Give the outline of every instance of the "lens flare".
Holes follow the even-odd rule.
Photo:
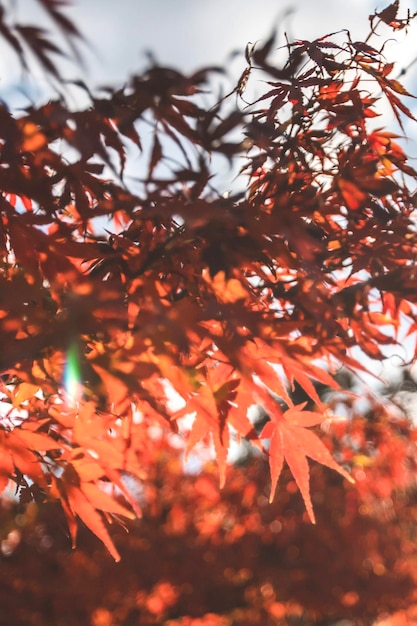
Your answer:
[[[80,359],[79,350],[77,344],[73,343],[70,347],[67,354],[67,359],[64,372],[64,386],[67,397],[72,403],[77,404],[81,398],[82,388],[81,382]]]

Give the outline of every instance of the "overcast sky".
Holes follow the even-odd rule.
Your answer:
[[[292,2],[281,0],[128,0],[78,0],[73,14],[82,17],[83,30],[94,42],[105,63],[94,65],[94,69],[100,80],[115,79],[135,71],[144,60],[143,52],[150,49],[161,63],[176,65],[188,71],[205,64],[221,63],[233,49],[244,49],[248,41],[255,41],[268,35],[272,27],[288,9],[294,10],[292,16],[284,19],[281,27],[289,31],[293,36],[301,38],[312,38],[323,35],[328,31],[347,27],[365,33],[368,26],[367,15],[373,10],[374,0],[348,0],[349,11],[342,11],[340,2],[329,0],[296,0]]]
[[[222,63],[232,50],[243,49],[248,41],[254,42],[267,36],[276,22],[292,36],[298,38],[313,39],[332,31],[348,28],[355,40],[367,34],[369,29],[368,15],[378,8],[386,6],[390,0],[360,0],[265,0],[79,0],[74,2],[73,14],[77,16],[85,34],[94,44],[100,54],[102,61],[97,60],[92,68],[95,78],[100,81],[117,80],[135,71],[144,61],[144,50],[152,50],[160,63],[176,65],[188,71],[205,64]],[[282,18],[288,8],[294,11],[290,17]],[[403,34],[398,34],[398,39],[403,41]],[[406,0],[417,5],[417,0]]]
[[[389,0],[315,0],[68,0],[70,13],[76,20],[85,36],[93,45],[96,54],[87,51],[89,79],[97,84],[122,83],[146,64],[145,51],[151,51],[159,63],[174,66],[184,71],[189,71],[205,65],[225,63],[231,50],[244,50],[246,43],[264,39],[276,23],[293,38],[312,39],[345,28],[350,29],[354,41],[367,35],[369,28],[368,15],[388,4]],[[45,16],[36,0],[7,0],[14,8],[21,22],[33,21],[40,26],[46,25]],[[3,56],[1,63],[0,91],[19,84],[20,78],[13,65]],[[393,41],[389,49],[402,58],[400,63],[406,65],[417,52],[414,33],[405,47]],[[417,11],[417,0],[402,0],[405,15],[407,6]],[[405,34],[398,32],[397,41],[402,43]],[[237,77],[241,70],[236,57],[235,62]],[[288,9],[292,9],[292,15],[282,18]]]

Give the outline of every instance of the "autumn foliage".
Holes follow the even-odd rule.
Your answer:
[[[96,626],[258,626],[410,626],[417,615],[416,574],[417,559],[415,518],[417,513],[415,443],[417,431],[404,419],[391,420],[381,406],[364,415],[350,406],[348,393],[343,401],[350,420],[340,425],[339,432],[325,434],[325,443],[341,461],[349,461],[357,484],[344,486],[341,476],[315,463],[311,473],[311,493],[318,524],[311,525],[295,483],[288,469],[284,469],[277,498],[270,505],[265,480],[268,471],[267,460],[260,455],[243,460],[231,471],[223,491],[219,491],[216,465],[209,463],[199,475],[184,474],[179,450],[169,446],[163,437],[154,442],[154,461],[139,497],[143,505],[143,518],[127,523],[129,532],[115,524],[110,531],[123,559],[116,565],[86,528],[80,531],[79,549],[69,554],[64,520],[54,506],[4,502],[0,512],[2,564],[0,575],[0,624],[75,626],[81,623]]]
[[[270,479],[263,475],[272,502],[283,467],[289,468],[311,521],[315,520],[309,475],[310,459],[332,469],[348,480],[355,476],[353,459],[343,450],[348,417],[337,415],[337,399],[342,390],[334,374],[342,367],[362,373],[384,359],[384,346],[398,346],[405,332],[415,337],[417,296],[415,210],[415,170],[402,146],[405,118],[415,120],[408,106],[411,96],[400,82],[376,31],[406,30],[412,18],[394,3],[370,18],[371,34],[363,43],[344,31],[312,41],[278,42],[275,36],[246,48],[247,68],[232,90],[221,68],[206,68],[187,75],[155,64],[131,78],[126,86],[92,93],[82,81],[73,81],[89,100],[85,108],[69,107],[56,61],[60,49],[44,30],[12,22],[5,12],[0,13],[0,33],[29,72],[28,55],[41,66],[60,94],[50,101],[15,112],[3,102],[0,107],[0,236],[1,438],[0,487],[13,486],[23,501],[61,502],[74,545],[80,520],[102,541],[117,561],[120,555],[105,520],[140,516],[140,499],[128,485],[142,485],[145,493],[158,459],[160,439],[179,432],[188,455],[200,442],[213,445],[222,487],[226,484],[231,439],[247,442],[269,461]],[[59,0],[40,0],[76,57],[79,53],[80,32],[65,16]],[[398,406],[370,397],[389,422],[398,418]],[[395,133],[377,121],[386,107],[394,115]],[[395,440],[381,438],[377,452],[383,459]],[[227,188],[215,175],[229,166],[231,174]],[[266,417],[261,423],[252,418],[255,405]],[[160,489],[170,489],[169,466]],[[329,388],[325,399],[318,394],[317,384]],[[295,388],[304,391],[302,402],[294,401]],[[339,433],[341,450],[334,456]]]

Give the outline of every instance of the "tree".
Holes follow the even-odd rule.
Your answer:
[[[416,330],[416,240],[414,221],[416,173],[394,132],[374,124],[384,103],[389,105],[401,129],[404,117],[415,119],[403,100],[411,96],[393,75],[394,69],[375,35],[377,28],[407,29],[412,16],[402,17],[397,2],[371,17],[371,32],[366,42],[356,42],[345,32],[312,41],[287,42],[273,62],[278,43],[274,32],[264,44],[246,46],[247,68],[228,96],[218,96],[220,68],[206,68],[189,75],[153,64],[122,88],[108,89],[101,98],[78,81],[91,100],[87,109],[73,110],[67,103],[55,56],[61,49],[40,29],[13,23],[2,13],[1,34],[27,68],[26,54],[29,50],[61,93],[56,99],[16,114],[1,105],[1,269],[0,310],[2,401],[0,488],[4,489],[12,479],[22,500],[60,500],[74,543],[80,518],[105,544],[115,559],[120,558],[102,518],[140,515],[137,501],[126,485],[126,475],[146,485],[163,432],[180,432],[188,454],[201,440],[213,443],[222,486],[225,482],[228,452],[232,434],[269,457],[272,501],[285,460],[302,495],[309,518],[314,521],[307,458],[327,466],[351,481],[348,462],[340,466],[313,427],[332,427],[334,397],[341,389],[333,373],[340,367],[367,371],[355,348],[377,362],[384,358],[381,347],[399,344],[398,334],[405,324],[411,336]],[[76,52],[79,32],[62,11],[58,0],[40,1]],[[220,157],[233,166],[239,157],[242,165],[234,188],[217,190],[214,168]],[[268,86],[250,105],[245,102],[254,73]],[[247,412],[256,404],[266,415],[261,426]],[[132,162],[139,152],[146,165],[132,179]],[[313,381],[333,390],[326,401],[320,398]],[[291,392],[298,385],[307,398],[295,404]],[[394,407],[386,402],[383,411],[393,413]]]

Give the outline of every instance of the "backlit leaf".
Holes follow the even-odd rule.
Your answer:
[[[116,562],[120,561],[120,555],[114,545],[100,515],[81,490],[73,485],[66,485],[65,492],[71,509],[84,523],[103,543]]]

